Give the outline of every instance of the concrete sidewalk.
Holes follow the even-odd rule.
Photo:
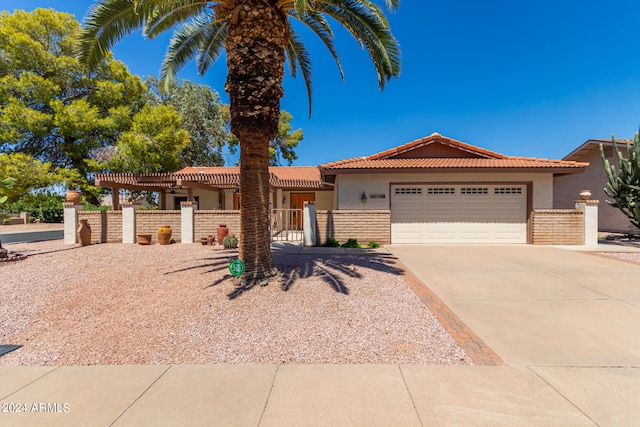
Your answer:
[[[391,246],[381,251],[390,251],[422,281],[509,366],[271,365],[0,367],[0,425],[81,426],[211,425],[230,426],[341,426],[524,425],[565,426],[569,425],[640,426],[640,368],[640,266],[607,258],[549,247],[484,245],[480,246]],[[305,248],[280,248],[305,254]]]

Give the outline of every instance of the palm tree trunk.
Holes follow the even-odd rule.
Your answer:
[[[228,73],[225,89],[230,96],[231,131],[240,139],[240,158],[241,228],[239,242],[239,256],[246,266],[244,279],[247,284],[277,276],[270,250],[270,239],[268,215],[269,203],[269,143],[277,134],[280,109],[280,99],[283,95],[282,84],[285,57],[284,50],[286,35],[286,17],[271,4],[274,0],[244,0],[232,13],[226,45]]]

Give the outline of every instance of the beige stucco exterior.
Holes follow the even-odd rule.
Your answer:
[[[413,174],[387,173],[370,173],[368,174],[347,174],[339,175],[336,180],[336,209],[390,210],[390,185],[398,183],[493,183],[497,182],[514,183],[532,183],[532,209],[550,209],[553,204],[553,173],[417,173]],[[361,199],[364,192],[367,197],[367,201],[363,203]],[[375,195],[384,195],[384,198],[376,198]]]
[[[616,208],[611,207],[606,201],[609,197],[603,192],[608,181],[601,158],[598,144],[590,144],[587,149],[582,151],[579,160],[590,163],[583,173],[575,175],[557,176],[554,181],[554,198],[553,209],[567,209],[574,208],[575,201],[580,199],[579,193],[583,190],[590,190],[592,200],[599,200],[598,228],[602,231],[617,231],[626,232],[636,229],[631,224],[626,216]],[[610,145],[604,149],[608,160],[618,168],[618,162]],[[627,151],[623,146],[619,145],[624,155]]]

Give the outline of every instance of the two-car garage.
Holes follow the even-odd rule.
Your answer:
[[[421,244],[440,243],[527,243],[527,185],[502,183],[498,184],[484,184],[480,183],[466,184],[425,184],[391,184],[391,243]]]

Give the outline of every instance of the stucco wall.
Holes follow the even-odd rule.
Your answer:
[[[507,173],[503,174],[491,173],[464,173],[392,174],[346,174],[339,176],[336,181],[337,204],[336,209],[342,210],[347,209],[386,210],[390,209],[390,183],[417,183],[449,183],[488,182],[533,183],[533,209],[551,209],[553,202],[553,175],[549,173]],[[384,194],[385,198],[372,198],[370,194]],[[367,202],[363,203],[361,199],[363,191],[367,196]]]
[[[589,162],[590,164],[582,174],[570,175],[556,177],[554,181],[554,201],[553,208],[558,209],[566,209],[573,208],[576,200],[580,198],[579,193],[583,190],[588,190],[592,193],[591,200],[600,200],[598,218],[598,228],[603,231],[627,231],[636,229],[630,223],[626,216],[616,208],[611,207],[606,201],[609,197],[605,195],[604,190],[608,181],[600,155],[599,149],[595,146],[581,161]],[[611,148],[606,151],[609,161],[618,168],[618,162]],[[627,151],[621,147],[623,154]]]

